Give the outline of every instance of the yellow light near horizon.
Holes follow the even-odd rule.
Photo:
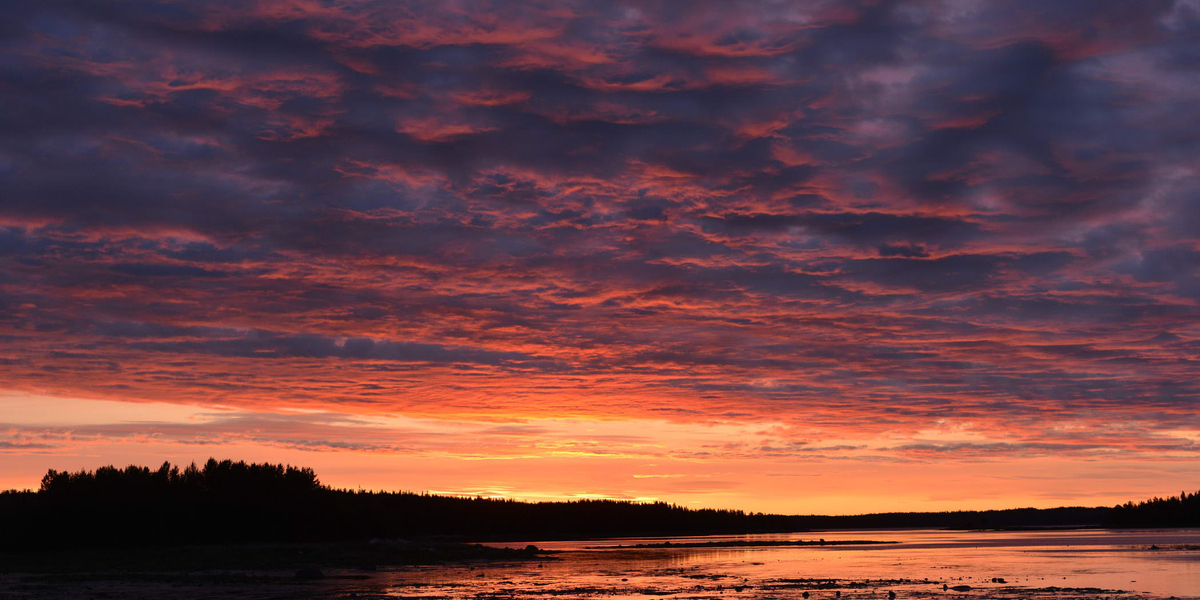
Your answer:
[[[0,488],[34,488],[47,469],[76,470],[108,465],[202,462],[210,457],[311,466],[326,485],[352,489],[432,491],[454,495],[505,497],[532,501],[605,498],[791,514],[853,514],[871,512],[1105,505],[1179,491],[1159,489],[1162,481],[1195,481],[1195,463],[1187,457],[1166,455],[1152,465],[1137,459],[1036,456],[915,457],[888,451],[900,441],[845,430],[799,431],[775,422],[673,422],[662,420],[511,419],[506,422],[302,411],[257,412],[159,403],[131,403],[7,394],[0,403],[0,441],[8,441],[0,456]],[[949,424],[906,439],[933,442],[988,441],[987,433],[971,426]],[[1196,432],[1176,432],[1181,439]]]

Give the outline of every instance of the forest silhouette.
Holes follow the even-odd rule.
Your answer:
[[[383,539],[442,537],[475,540],[579,538],[592,537],[787,532],[826,529],[905,527],[968,529],[1095,526],[1128,527],[1200,526],[1200,492],[1110,507],[869,514],[851,516],[781,515],[710,509],[691,509],[671,504],[602,500],[534,503],[503,499],[340,489],[324,486],[311,468],[210,459],[200,467],[193,463],[183,469],[165,462],[157,470],[142,466],[102,467],[92,471],[65,472],[49,470],[37,491],[0,492],[0,543],[5,549],[248,543],[338,542]]]

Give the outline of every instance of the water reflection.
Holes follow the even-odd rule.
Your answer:
[[[1112,531],[959,532],[926,530],[825,532],[818,535],[830,541],[867,539],[899,543],[874,546],[840,546],[618,549],[614,547],[668,541],[673,543],[740,540],[814,540],[815,534],[761,535],[532,542],[543,548],[563,551],[559,559],[538,565],[514,565],[491,574],[481,572],[469,577],[445,569],[409,574],[435,587],[447,583],[437,593],[456,598],[476,595],[488,586],[514,597],[528,595],[568,595],[574,597],[620,595],[631,599],[646,596],[787,598],[804,594],[833,598],[834,587],[818,585],[836,579],[844,598],[867,597],[894,589],[911,596],[938,595],[959,584],[973,587],[968,595],[986,594],[990,597],[1019,596],[1018,588],[1096,588],[1148,593],[1164,597],[1200,597],[1200,529]],[[1105,597],[1098,593],[1081,597]]]

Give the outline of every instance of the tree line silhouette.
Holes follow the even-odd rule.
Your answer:
[[[604,500],[532,503],[502,499],[441,496],[414,493],[335,489],[322,485],[311,468],[210,459],[202,467],[193,464],[181,469],[166,462],[156,470],[132,465],[123,469],[110,466],[75,472],[48,471],[37,492],[5,492],[0,495],[0,544],[21,546],[139,545],[148,544],[359,541],[380,538],[455,536],[478,540],[508,538],[787,531],[794,528],[789,517],[709,509],[691,509],[659,502],[650,504]]]
[[[1200,491],[1190,494],[1185,491],[1178,497],[1154,498],[1138,503],[1129,502],[1113,507],[1108,516],[1108,525],[1115,527],[1200,527]]]
[[[110,466],[75,472],[48,471],[37,492],[0,492],[0,545],[7,548],[46,548],[233,543],[320,542],[440,536],[451,536],[475,540],[778,532],[881,527],[996,528],[1107,525],[1124,527],[1200,525],[1200,493],[1108,508],[1027,509],[925,513],[890,513],[848,516],[793,516],[710,509],[691,509],[660,502],[648,503],[602,500],[533,503],[502,499],[441,496],[414,493],[335,489],[322,485],[312,468],[211,459],[202,465],[118,468]]]

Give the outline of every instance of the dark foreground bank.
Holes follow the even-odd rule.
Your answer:
[[[366,573],[397,567],[497,561],[518,561],[543,559],[552,554],[532,546],[520,548],[500,548],[474,544],[429,540],[375,540],[367,542],[272,544],[233,544],[187,545],[165,547],[67,548],[0,552],[0,573],[36,574],[49,580],[73,580],[78,578],[123,580],[160,579],[166,574],[190,573],[194,574],[267,573],[300,579],[322,579],[331,569],[356,573]]]

